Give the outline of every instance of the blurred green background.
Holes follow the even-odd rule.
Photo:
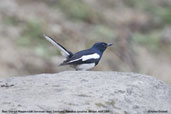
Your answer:
[[[58,66],[64,58],[60,54],[58,49],[56,48],[43,38],[42,34],[45,33],[52,37],[71,51],[74,52],[91,47],[94,43],[99,41],[112,42],[114,45],[105,52],[102,59],[97,67],[92,70],[105,71],[136,72],[137,73],[145,74],[154,76],[170,84],[171,84],[171,0],[1,0],[0,3],[0,78],[14,76],[18,76],[45,73],[53,73],[68,70],[74,70],[68,66],[60,67]]]

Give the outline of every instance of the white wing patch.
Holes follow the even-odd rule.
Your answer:
[[[89,55],[85,55],[80,58],[69,61],[68,63],[70,63],[81,60],[81,58],[83,62],[84,61],[91,59],[99,59],[100,57],[100,55],[96,53]]]
[[[44,34],[43,36],[47,39],[45,40],[47,40],[55,46],[59,48],[60,49],[63,56],[68,57],[70,54],[64,49],[59,45],[57,44],[59,43],[57,43],[48,36]]]
[[[96,53],[89,55],[85,55],[81,57],[83,62],[84,61],[85,61],[89,59],[96,59],[100,58],[100,55]]]
[[[70,63],[81,60],[83,58],[77,58],[79,59],[75,59],[68,62],[66,63]]]

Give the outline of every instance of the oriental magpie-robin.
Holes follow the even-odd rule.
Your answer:
[[[112,45],[112,43],[108,43],[100,42],[96,43],[89,49],[80,51],[74,54],[66,49],[60,44],[55,41],[55,40],[48,36],[44,34],[43,36],[50,42],[55,46],[59,48],[62,54],[62,55],[66,57],[66,60],[62,63],[59,65],[70,65],[76,69],[77,70],[87,70],[91,69],[96,66],[99,62],[103,54],[103,53],[106,49],[108,47]]]

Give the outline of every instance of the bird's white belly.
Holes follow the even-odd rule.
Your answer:
[[[85,64],[77,65],[76,68],[78,70],[88,70],[93,68],[94,66],[95,68],[95,63],[89,63]]]

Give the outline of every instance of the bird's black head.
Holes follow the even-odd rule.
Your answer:
[[[112,45],[112,43],[98,42],[99,43],[95,43],[92,48],[98,49],[99,51],[103,53],[106,49],[108,47]]]

